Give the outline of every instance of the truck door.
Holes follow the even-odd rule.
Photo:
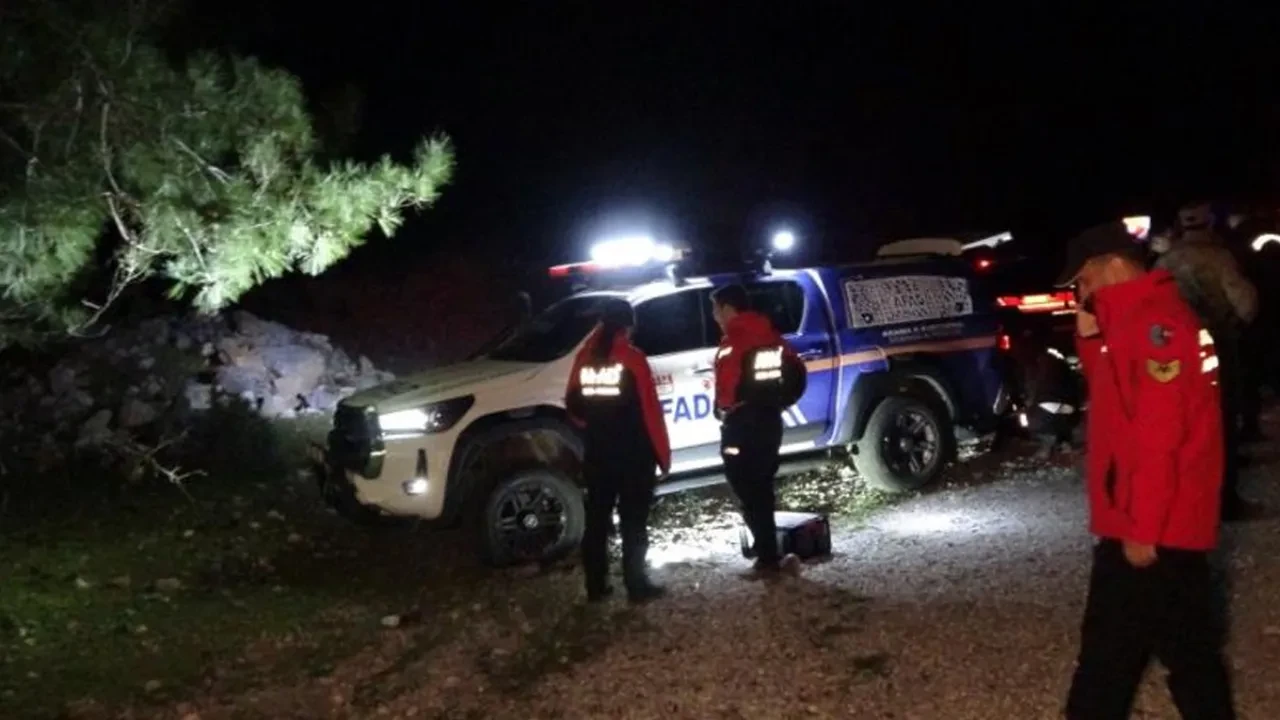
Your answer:
[[[709,294],[706,288],[690,288],[642,301],[636,305],[636,329],[633,341],[648,356],[665,416],[673,453],[672,472],[677,473],[713,467],[720,464],[719,445],[719,423],[713,412],[715,342],[711,342],[706,323]]]

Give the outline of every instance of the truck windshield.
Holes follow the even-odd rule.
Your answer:
[[[492,360],[537,363],[549,362],[564,356],[576,346],[596,324],[601,306],[611,300],[616,300],[617,296],[603,294],[574,297],[558,302],[532,319],[529,323],[503,342],[487,356]]]

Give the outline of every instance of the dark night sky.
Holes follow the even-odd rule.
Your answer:
[[[360,152],[404,152],[420,135],[440,128],[455,138],[458,174],[436,209],[406,229],[409,244],[440,248],[485,242],[573,260],[601,220],[643,212],[682,235],[702,240],[759,232],[777,217],[792,220],[831,247],[861,238],[1014,228],[1046,239],[1125,210],[1158,209],[1188,192],[1261,197],[1275,189],[1280,125],[1280,27],[1267,9],[1240,15],[1077,13],[1070,17],[1009,10],[987,17],[943,13],[922,4],[832,2],[640,3],[619,2],[421,3],[364,1],[329,11],[314,3],[224,2],[204,21],[207,32],[234,32],[242,48],[298,73],[315,93],[350,82],[365,91]]]

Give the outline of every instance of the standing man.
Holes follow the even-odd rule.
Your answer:
[[[616,503],[620,517],[624,581],[630,602],[644,602],[661,596],[665,590],[649,581],[646,563],[648,541],[647,524],[658,472],[665,475],[671,467],[670,447],[664,418],[646,355],[630,342],[636,321],[631,305],[622,300],[610,300],[603,309],[601,321],[585,341],[574,362],[566,391],[566,409],[584,431],[584,474],[587,486],[586,523],[582,543],[582,557],[588,602],[599,602],[609,597],[607,540]]]
[[[782,570],[795,574],[799,569],[799,557],[789,554],[784,558],[779,557],[775,516],[775,476],[779,466],[779,451],[783,433],[782,411],[798,400],[804,391],[805,371],[803,364],[774,327],[767,316],[751,310],[745,288],[739,285],[724,286],[712,293],[713,316],[723,333],[715,362],[715,408],[722,422],[722,451],[727,479],[740,504],[744,520],[753,537],[756,559],[752,572],[753,576],[773,575]]]
[[[1244,276],[1222,237],[1214,228],[1214,216],[1208,202],[1184,207],[1178,213],[1178,233],[1169,250],[1160,257],[1156,267],[1167,269],[1174,277],[1183,297],[1215,339],[1221,364],[1220,376],[1224,434],[1223,519],[1229,521],[1245,519],[1256,514],[1258,509],[1242,498],[1238,491],[1241,381],[1244,374],[1241,358],[1241,341],[1245,328],[1254,321],[1257,311],[1257,289]]]
[[[1153,654],[1168,669],[1168,686],[1183,718],[1226,720],[1236,717],[1215,614],[1209,553],[1217,546],[1223,455],[1217,361],[1214,345],[1167,270],[1144,271],[1139,252],[1119,222],[1093,228],[1072,241],[1060,286],[1074,284],[1082,305],[1077,315],[1077,343],[1089,390],[1086,467],[1091,533],[1097,536],[1078,660],[1067,702],[1069,720],[1125,720],[1143,673]]]

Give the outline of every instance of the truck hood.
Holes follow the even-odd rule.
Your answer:
[[[345,400],[344,404],[358,406],[373,406],[380,414],[412,408],[464,395],[493,391],[512,384],[523,382],[536,375],[544,366],[537,364],[479,359],[429,370],[356,393]]]

